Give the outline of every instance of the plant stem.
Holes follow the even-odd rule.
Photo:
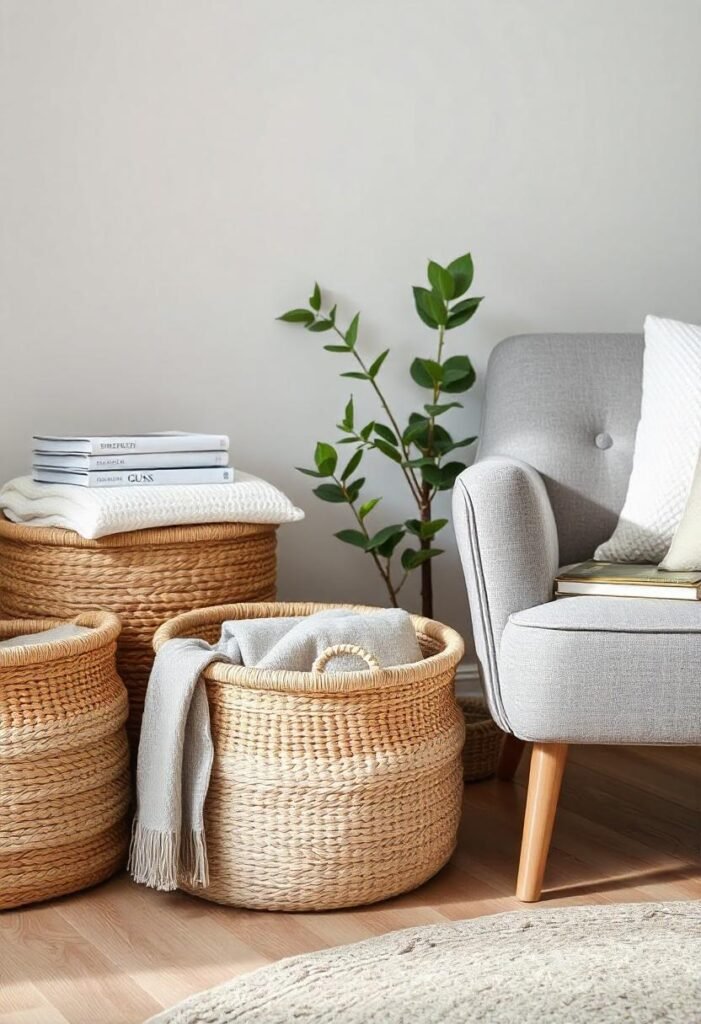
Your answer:
[[[398,589],[393,586],[389,569],[389,558],[387,561],[387,570],[384,569],[379,556],[375,550],[371,550],[370,553],[385,584],[393,607],[398,607],[398,602],[397,597]],[[335,482],[343,492],[361,531],[369,541],[370,536],[363,520],[356,509],[355,504],[350,498],[344,483],[334,475],[333,478]]]
[[[404,457],[404,461],[408,461],[410,456],[402,437],[402,433],[396,420],[377,382],[368,375],[368,380],[375,391],[397,437]],[[413,469],[402,464],[401,468],[413,496],[419,507],[421,502],[421,489],[415,473]],[[364,373],[368,374],[368,368],[354,346],[351,351],[356,360]],[[334,324],[334,331],[345,341],[345,334]]]

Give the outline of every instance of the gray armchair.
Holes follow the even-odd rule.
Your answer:
[[[534,742],[516,896],[524,901],[539,900],[568,744],[595,743],[701,744],[701,602],[618,598],[572,597],[554,602],[552,582],[558,566],[590,558],[598,544],[611,535],[625,498],[641,401],[643,340],[639,335],[588,335],[524,335],[503,341],[492,353],[487,373],[485,407],[476,462],[458,478],[453,497],[454,522],[467,585],[476,648],[484,688],[493,717],[508,734],[501,767],[502,778],[514,773],[524,742]]]

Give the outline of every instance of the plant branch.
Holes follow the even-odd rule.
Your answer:
[[[398,607],[397,596],[398,590],[394,588],[389,570],[389,559],[387,569],[383,568],[379,555],[375,550],[371,550],[370,553],[385,584],[391,600],[393,607]],[[333,478],[338,487],[342,490],[361,531],[368,541],[371,539],[363,520],[355,507],[355,503],[350,496],[344,482],[334,475]]]

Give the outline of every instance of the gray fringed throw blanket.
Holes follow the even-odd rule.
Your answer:
[[[137,778],[137,811],[134,822],[128,867],[134,880],[157,889],[174,890],[181,878],[192,886],[208,886],[208,871],[203,809],[214,755],[206,690],[200,675],[209,664],[218,661],[268,669],[311,671],[315,661],[331,647],[348,644],[362,648],[381,668],[421,661],[421,652],[409,614],[396,608],[365,615],[345,609],[331,609],[307,617],[258,619],[224,622],[219,642],[213,646],[199,639],[174,639],[163,645],[156,657],[147,689],[138,755]],[[326,673],[368,669],[368,662],[355,653],[334,654],[325,664]]]

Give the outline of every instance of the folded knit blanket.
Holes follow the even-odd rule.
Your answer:
[[[36,633],[19,635],[0,641],[0,648],[5,648],[21,646],[32,646],[64,640],[68,640],[92,632],[89,628],[69,623]]]
[[[165,643],[157,653],[146,693],[137,764],[137,805],[128,866],[134,880],[157,889],[174,890],[180,878],[193,887],[209,884],[204,819],[204,806],[214,754],[206,690],[201,674],[213,660],[270,669],[309,671],[341,672],[406,664],[421,660],[422,655],[409,614],[396,608],[364,615],[347,609],[333,609],[304,617],[259,619],[224,622],[219,642],[213,646],[199,639],[178,638]]]
[[[280,524],[304,519],[304,513],[274,486],[253,476],[238,471],[236,481],[230,484],[159,485],[106,488],[90,488],[74,485],[36,483],[29,477],[14,478],[0,489],[0,509],[10,521],[31,526],[60,527],[74,531],[88,539],[135,530],[176,525],[230,522]]]

